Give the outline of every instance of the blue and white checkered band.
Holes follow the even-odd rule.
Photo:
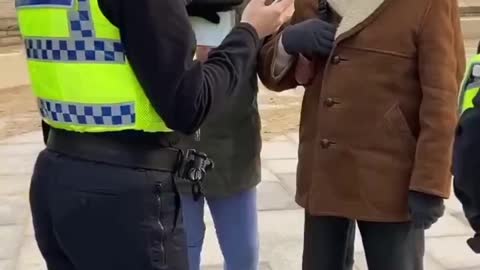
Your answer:
[[[70,9],[68,13],[70,25],[70,38],[47,38],[29,37],[25,38],[25,43],[27,58],[40,61],[73,62],[82,62],[117,63],[122,64],[126,62],[125,52],[122,44],[119,40],[99,39],[95,37],[95,31],[91,15],[90,4],[89,0],[77,0],[78,4],[77,7],[73,7],[73,0],[16,0],[17,7],[24,8],[53,7],[67,7]]]
[[[56,39],[43,39],[31,38],[25,40],[26,53],[28,58],[31,59],[49,61],[72,62],[70,61],[81,62],[99,62],[122,63],[126,62],[122,44],[120,42],[116,42],[90,39],[78,40]]]
[[[133,126],[136,119],[134,103],[108,104],[88,104],[70,103],[41,99],[38,102],[41,114],[43,118],[54,122],[65,124],[86,125],[110,127]]]
[[[18,8],[26,7],[30,8],[31,7],[50,7],[69,8],[73,6],[73,1],[75,0],[16,0],[14,5]]]

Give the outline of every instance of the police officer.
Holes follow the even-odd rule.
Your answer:
[[[30,197],[36,240],[49,269],[75,270],[118,269],[187,269],[187,257],[175,183],[181,180],[199,182],[210,164],[207,157],[194,151],[180,151],[178,133],[190,134],[196,131],[208,114],[221,106],[231,96],[255,57],[261,38],[271,33],[287,19],[292,0],[286,0],[266,6],[263,0],[254,0],[245,12],[242,24],[232,30],[218,49],[212,51],[205,65],[192,60],[195,49],[195,39],[183,0],[16,0],[20,30],[25,43],[32,86],[43,120],[50,128],[46,149],[39,154],[32,179]]]
[[[453,168],[455,193],[461,202],[467,218],[471,226],[475,232],[475,236],[468,240],[468,244],[476,253],[480,253],[480,159],[478,156],[480,152],[480,97],[479,93],[480,87],[480,44],[476,55],[472,58],[466,72],[460,92],[460,113],[461,115],[457,129],[454,147]]]

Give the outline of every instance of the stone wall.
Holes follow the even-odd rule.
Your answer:
[[[5,46],[17,44],[21,42],[20,36],[19,34],[15,16],[14,4],[14,0],[0,0],[0,47]]]

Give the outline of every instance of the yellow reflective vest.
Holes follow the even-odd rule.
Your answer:
[[[129,130],[139,130],[149,132],[165,132],[170,131],[151,105],[130,66],[120,39],[119,30],[105,18],[96,0],[15,0],[20,30],[25,42],[29,70],[34,93],[37,98],[40,112],[44,120],[53,127],[78,132],[99,132]]]

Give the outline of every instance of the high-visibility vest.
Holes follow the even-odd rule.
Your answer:
[[[41,115],[48,124],[56,128],[80,132],[101,132],[127,130],[139,130],[149,132],[166,132],[170,131],[150,103],[129,64],[120,38],[119,29],[109,22],[100,9],[97,0],[16,0],[16,5],[20,31],[25,42],[28,66],[33,90],[37,98]]]
[[[460,91],[459,104],[460,114],[463,114],[466,110],[474,107],[474,100],[479,92],[480,88],[480,53],[471,59],[464,77]]]

